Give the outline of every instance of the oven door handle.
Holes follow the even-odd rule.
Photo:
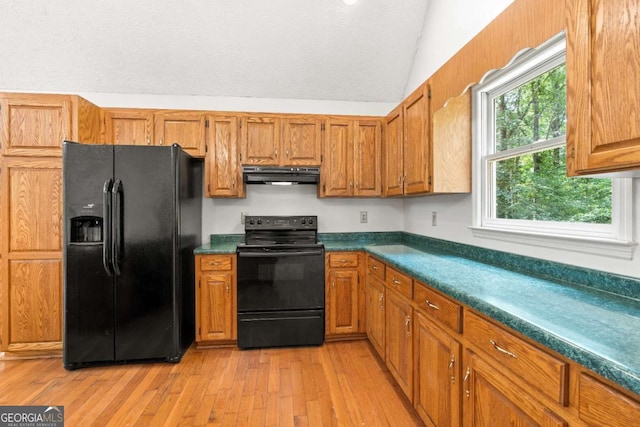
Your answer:
[[[307,251],[276,251],[254,252],[250,252],[238,251],[237,253],[239,257],[248,258],[269,258],[283,256],[309,256],[322,255],[324,251],[320,250],[311,250]]]

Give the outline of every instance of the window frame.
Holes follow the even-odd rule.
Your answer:
[[[493,103],[495,97],[523,84],[566,61],[566,44],[564,31],[536,48],[521,51],[504,68],[490,72],[472,89],[472,102],[473,178],[472,188],[473,210],[473,220],[471,228],[473,236],[609,256],[619,258],[631,259],[636,245],[632,238],[632,207],[633,201],[632,182],[631,178],[612,178],[612,224],[596,224],[525,220],[498,218],[491,214],[495,209],[495,166],[497,161],[566,145],[566,134],[549,140],[535,142],[528,145],[495,152],[495,119]]]

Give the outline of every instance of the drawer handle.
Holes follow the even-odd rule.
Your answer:
[[[403,282],[396,280],[398,279],[392,278],[392,282],[397,285],[403,284],[401,283]]]
[[[426,305],[431,308],[436,310],[440,310],[440,307],[437,305],[433,303],[427,299],[426,298],[425,303]]]
[[[340,260],[336,260],[336,262],[345,263],[349,261],[345,259],[338,259]]]
[[[221,262],[208,262],[208,265],[211,266],[218,266],[222,264]]]
[[[372,269],[374,270],[378,270],[378,267],[376,265],[372,265]]]
[[[496,350],[513,358],[517,358],[517,355],[513,353],[498,345],[494,340],[490,339],[489,341]]]

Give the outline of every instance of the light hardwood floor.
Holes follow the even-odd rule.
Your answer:
[[[65,426],[172,426],[176,425],[263,426],[417,426],[423,425],[367,342],[359,341],[328,343],[320,347],[252,350],[224,349],[190,349],[179,364],[160,363],[102,367],[65,371],[60,358],[29,360],[0,360],[0,405],[54,405],[65,406]]]

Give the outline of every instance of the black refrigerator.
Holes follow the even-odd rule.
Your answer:
[[[195,324],[195,272],[193,250],[201,244],[202,160],[191,157],[178,146],[119,146],[82,144],[66,141],[63,145],[64,247],[63,257],[64,295],[63,361],[66,370],[94,365],[157,360],[178,362],[194,338]]]

